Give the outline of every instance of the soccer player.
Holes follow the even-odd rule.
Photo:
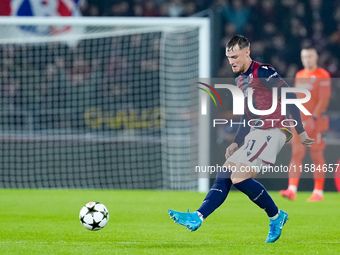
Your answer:
[[[281,122],[286,116],[281,116],[281,105],[279,102],[275,111],[271,114],[263,116],[257,116],[250,112],[245,104],[245,113],[242,117],[240,122],[248,123],[249,119],[256,119],[264,124],[252,129],[247,125],[240,125],[232,143],[226,150],[226,161],[223,166],[228,170],[217,173],[215,183],[208,193],[199,209],[192,213],[187,213],[170,210],[168,212],[171,218],[177,223],[183,225],[191,231],[197,230],[208,216],[224,202],[228,194],[232,184],[239,190],[249,197],[253,202],[266,212],[270,220],[270,229],[266,241],[268,243],[275,242],[280,236],[284,225],[288,219],[287,213],[279,209],[274,202],[263,185],[253,179],[257,174],[256,169],[258,169],[263,165],[271,165],[275,163],[276,157],[283,146],[291,137],[291,131],[282,126]],[[271,108],[272,102],[272,88],[276,87],[278,90],[278,96],[281,97],[281,88],[288,87],[287,83],[283,80],[271,65],[263,64],[253,61],[250,56],[250,44],[247,38],[240,35],[236,35],[229,40],[226,46],[226,55],[234,73],[240,74],[236,80],[237,85],[245,94],[248,88],[253,88],[253,105],[257,106],[257,110],[266,110]],[[288,104],[287,108],[291,116],[298,123],[295,127],[301,143],[306,147],[310,147],[314,140],[309,138],[302,125],[300,113],[299,109],[293,104]],[[287,93],[286,97],[291,99],[296,98],[296,93]],[[273,122],[264,120],[275,119],[280,120]]]
[[[325,70],[319,67],[317,63],[318,59],[318,55],[316,49],[313,47],[307,47],[302,49],[301,54],[301,59],[304,69],[297,73],[295,78],[295,87],[307,89],[311,92],[311,99],[303,105],[313,116],[302,115],[302,120],[307,132],[310,137],[315,139],[315,143],[310,149],[310,155],[316,170],[314,173],[314,189],[312,195],[307,201],[319,201],[323,200],[323,191],[325,178],[325,174],[322,170],[323,165],[325,164],[324,155],[325,144],[322,138],[322,132],[328,129],[328,118],[323,114],[327,109],[329,102],[331,90],[330,74]],[[291,200],[295,200],[297,190],[302,168],[302,162],[306,152],[306,148],[300,144],[298,139],[294,136],[292,140],[292,156],[290,164],[293,166],[289,175],[289,184],[288,189],[279,191],[281,195]],[[297,97],[299,98],[301,94],[297,93]],[[321,172],[317,170],[321,168]]]

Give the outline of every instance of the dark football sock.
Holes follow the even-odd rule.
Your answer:
[[[226,173],[218,173],[214,184],[208,193],[204,200],[202,205],[201,206],[197,211],[202,214],[202,215],[204,219],[207,217],[224,202],[227,197],[228,194],[232,184],[230,177],[230,172]]]
[[[242,192],[248,196],[250,200],[251,200],[261,208],[265,210],[268,216],[271,217],[275,216],[278,212],[278,208],[267,191],[263,185],[253,179],[247,179],[239,183],[234,184],[235,187]]]

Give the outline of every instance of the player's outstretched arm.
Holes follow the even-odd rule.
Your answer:
[[[236,142],[232,142],[234,143],[230,144],[226,150],[226,153],[225,156],[227,160],[239,147],[237,143]]]
[[[314,144],[314,139],[310,138],[307,133],[308,132],[304,131],[303,132],[299,134],[299,137],[301,144],[307,147],[312,147],[313,142]]]

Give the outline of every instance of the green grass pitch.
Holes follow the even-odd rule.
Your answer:
[[[16,190],[0,189],[1,204],[0,217],[0,254],[162,254],[318,254],[340,254],[340,193],[325,193],[325,201],[314,203],[305,202],[310,193],[298,193],[297,201],[288,201],[280,197],[278,192],[270,192],[279,207],[287,211],[290,218],[284,228],[281,238],[274,244],[264,244],[269,228],[269,221],[265,213],[256,206],[244,195],[237,191],[232,191],[223,205],[204,221],[200,229],[194,232],[190,232],[183,227],[174,223],[167,214],[168,208],[184,211],[198,209],[205,195],[195,192],[145,191],[97,190]],[[78,215],[82,206],[89,201],[98,201],[106,205],[110,213],[110,220],[106,227],[100,231],[92,232],[82,227],[78,219]]]

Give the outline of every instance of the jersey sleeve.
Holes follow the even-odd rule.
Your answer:
[[[258,68],[257,73],[259,80],[260,78],[261,84],[262,84],[270,90],[274,87],[280,88],[285,82],[275,69],[270,65],[262,65]]]

